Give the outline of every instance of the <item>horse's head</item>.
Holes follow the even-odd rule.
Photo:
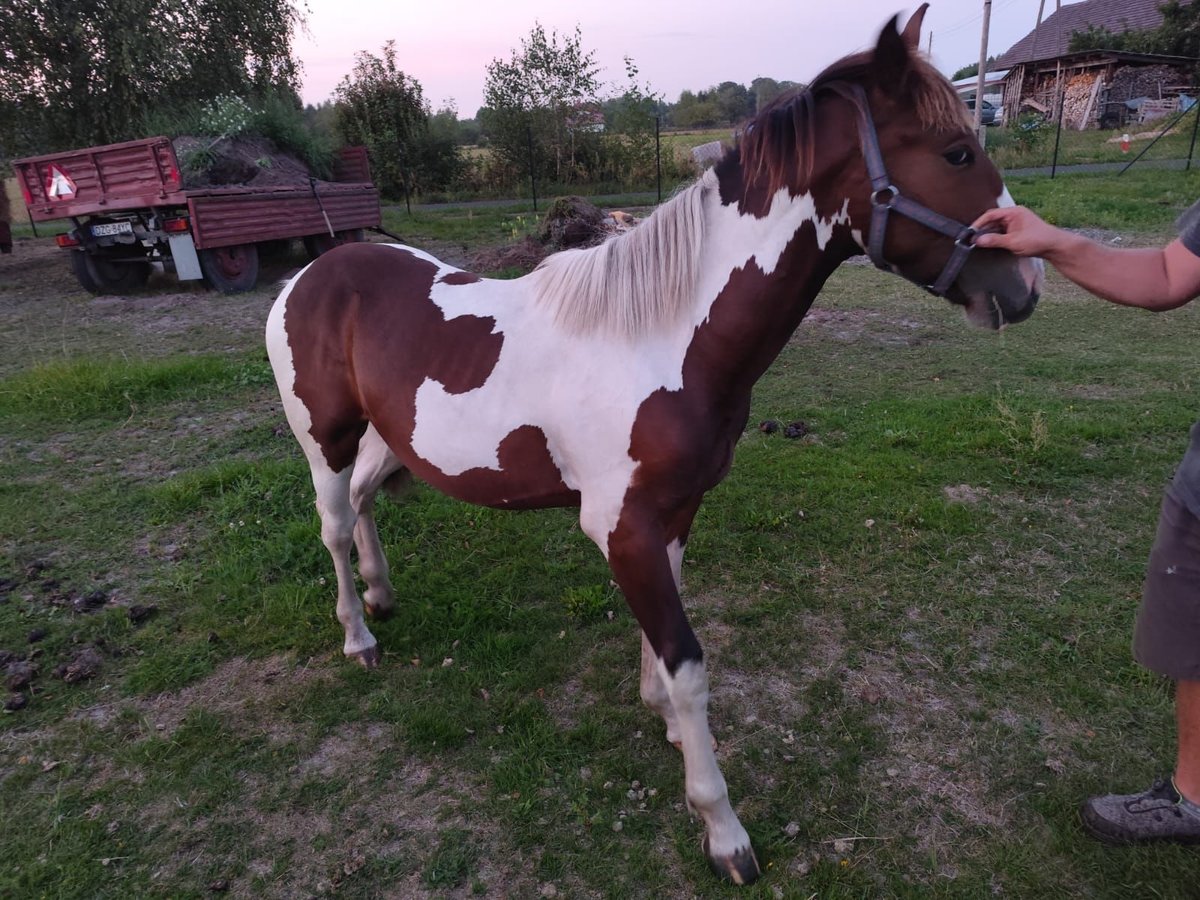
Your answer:
[[[900,32],[895,18],[884,28],[875,47],[840,77],[836,65],[818,79],[851,103],[865,164],[852,179],[852,221],[861,229],[864,245],[877,265],[892,270],[965,307],[969,321],[992,329],[1025,319],[1033,312],[1045,274],[1041,260],[1018,259],[1007,252],[972,248],[974,234],[968,227],[985,209],[1012,203],[999,173],[975,138],[967,108],[948,81],[917,52],[925,3]]]
[[[918,51],[920,29],[927,3],[898,31],[896,18],[887,24],[872,50],[849,56],[828,67],[805,90],[778,100],[754,120],[740,144],[744,179],[738,201],[743,210],[761,215],[782,188],[792,195],[809,193],[822,217],[848,223],[856,246],[846,237],[838,251],[848,255],[865,250],[879,267],[893,271],[966,308],[968,318],[978,325],[995,328],[1028,318],[1036,304],[1044,276],[1041,260],[1021,260],[1004,251],[975,249],[971,225],[985,209],[1012,204],[999,174],[976,140],[967,108],[950,83]]]

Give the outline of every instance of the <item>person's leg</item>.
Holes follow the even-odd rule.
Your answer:
[[[1093,797],[1085,802],[1081,811],[1082,824],[1093,836],[1108,843],[1127,844],[1160,841],[1200,844],[1200,751],[1200,614],[1200,520],[1169,491],[1164,499],[1155,541],[1148,564],[1142,603],[1135,628],[1134,654],[1140,665],[1176,681],[1177,759],[1174,777],[1158,779],[1149,790],[1142,793]]]
[[[1178,737],[1178,754],[1174,779],[1176,788],[1187,800],[1200,805],[1200,681],[1182,680],[1176,684],[1176,710]]]

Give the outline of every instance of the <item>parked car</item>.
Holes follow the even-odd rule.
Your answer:
[[[989,126],[997,124],[997,117],[998,111],[995,106],[985,99],[983,101],[981,119],[982,125]],[[974,114],[975,106],[975,98],[970,98],[965,101],[970,111]]]

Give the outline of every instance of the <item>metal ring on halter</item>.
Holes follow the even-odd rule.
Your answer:
[[[974,248],[976,239],[979,233],[974,227],[967,226],[964,230],[955,240],[956,245],[968,248]]]
[[[879,207],[881,206],[890,209],[901,194],[900,190],[891,183],[885,187],[873,191],[870,197],[870,201],[873,206]],[[885,194],[889,195],[887,201],[880,201],[880,196]]]

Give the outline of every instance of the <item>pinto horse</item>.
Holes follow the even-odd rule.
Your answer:
[[[704,494],[726,476],[747,420],[752,387],[787,342],[831,273],[846,259],[866,251],[877,264],[925,286],[965,309],[968,320],[993,330],[1031,315],[1043,281],[1040,261],[1021,261],[1004,251],[972,250],[971,222],[986,209],[1012,201],[970,130],[965,104],[917,50],[923,6],[900,33],[893,18],[873,49],[832,64],[805,90],[780,99],[757,116],[717,165],[631,231],[594,248],[558,253],[516,281],[488,280],[445,264],[416,248],[350,243],[322,256],[287,284],[268,317],[267,344],[287,417],[311,467],[323,541],[333,558],[345,655],[373,667],[381,654],[362,614],[387,615],[395,601],[372,513],[376,493],[415,476],[456,499],[499,508],[579,507],[582,530],[598,545],[642,630],[640,695],[665,721],[667,738],[683,752],[687,801],[705,822],[704,849],[715,871],[739,884],[761,873],[747,834],[731,806],[707,721],[708,680],[700,646],[680,602],[680,568],[689,530]],[[351,563],[354,544],[366,596],[359,600]]]

